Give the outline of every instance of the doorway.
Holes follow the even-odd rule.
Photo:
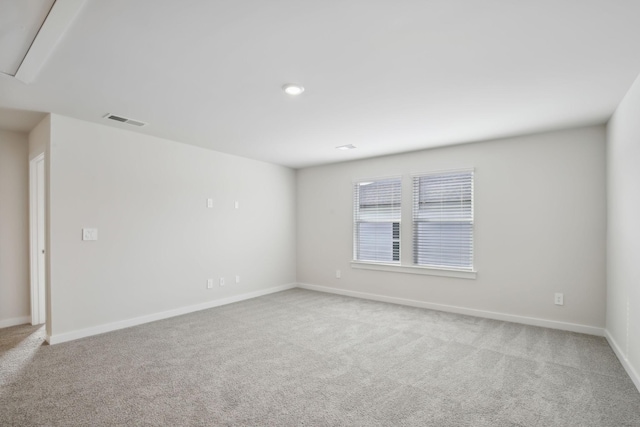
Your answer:
[[[45,238],[46,234],[45,209],[45,182],[44,153],[34,158],[30,161],[30,254],[31,276],[31,321],[32,325],[37,325],[45,323],[46,319],[46,299]]]

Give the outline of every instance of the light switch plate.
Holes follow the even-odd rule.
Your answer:
[[[83,228],[82,231],[82,240],[87,241],[94,241],[98,239],[98,230],[95,228]]]

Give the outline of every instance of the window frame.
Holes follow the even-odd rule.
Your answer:
[[[470,167],[456,169],[438,170],[372,178],[359,178],[352,181],[351,193],[353,210],[354,204],[354,188],[356,183],[396,178],[401,180],[400,259],[400,263],[387,263],[364,261],[355,259],[356,247],[355,228],[352,229],[352,259],[350,265],[352,269],[356,269],[431,276],[455,278],[459,279],[476,280],[477,274],[475,259],[476,238],[475,229],[475,204],[476,200],[475,189],[475,168]],[[442,173],[465,172],[473,172],[473,192],[472,190],[474,220],[473,225],[473,247],[472,270],[464,270],[441,267],[424,266],[413,264],[413,177]],[[408,235],[403,236],[403,224],[408,218],[411,222],[411,239]],[[411,207],[407,206],[405,197],[411,197]],[[403,245],[405,250],[405,256],[409,252],[409,257],[403,261]],[[353,212],[352,221],[352,228],[355,224],[355,212]],[[406,182],[408,177],[411,182]]]
[[[403,179],[402,175],[389,176],[366,179],[357,179],[352,182],[352,205],[353,209],[352,226],[352,241],[353,239],[352,263],[380,266],[400,266],[402,262],[402,233]],[[359,205],[358,201],[360,201],[359,186],[365,183],[372,183],[391,180],[398,180],[399,184],[398,201],[399,199],[398,214],[398,219],[386,221],[362,221],[359,217]],[[358,259],[359,253],[359,224],[366,223],[375,223],[373,222],[392,223],[392,237],[391,241],[392,245],[397,244],[398,259],[390,261]],[[395,238],[393,230],[396,223],[398,224],[398,228],[397,239]],[[393,245],[391,251],[393,255],[394,250]]]
[[[475,246],[476,242],[475,235],[475,168],[466,168],[462,169],[441,170],[423,173],[411,174],[412,199],[412,265],[417,268],[425,268],[433,270],[444,270],[454,272],[469,273],[473,273],[475,279]],[[451,265],[425,264],[418,264],[418,245],[417,241],[418,235],[418,223],[430,221],[424,220],[417,220],[416,215],[420,201],[420,193],[415,186],[421,177],[453,175],[455,174],[470,174],[470,182],[471,186],[470,195],[470,218],[461,221],[460,218],[450,217],[449,221],[432,221],[435,222],[461,222],[468,223],[471,229],[470,236],[470,265],[467,267],[459,267]]]

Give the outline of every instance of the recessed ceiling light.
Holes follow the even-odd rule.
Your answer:
[[[337,149],[342,150],[349,150],[357,148],[354,145],[350,144],[346,145],[336,147]]]
[[[286,94],[296,96],[294,95],[299,95],[304,91],[304,87],[300,85],[296,84],[286,84],[282,86],[282,88]]]

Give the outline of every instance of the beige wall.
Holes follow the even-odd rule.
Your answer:
[[[10,326],[30,321],[29,265],[28,190],[28,140],[26,134],[0,130],[0,327]]]
[[[639,389],[640,387],[640,204],[640,77],[630,89],[613,116],[608,125],[607,163],[608,201],[608,233],[607,276],[608,289],[607,296],[607,329],[609,336]]]
[[[605,321],[605,126],[596,126],[556,132],[463,145],[298,170],[298,282],[343,291],[358,292],[403,299],[579,325],[603,329]],[[352,184],[354,180],[397,175],[404,175],[403,192],[402,258],[411,261],[411,233],[410,174],[475,167],[475,266],[478,272],[476,280],[354,269],[349,265],[352,257]],[[564,292],[565,306],[556,306],[553,302],[554,292]],[[336,279],[336,268],[341,270],[342,278]]]
[[[51,145],[49,154],[50,216],[50,280],[53,336],[230,297],[295,282],[295,172],[287,168],[212,151],[171,141],[56,115],[51,116]],[[98,241],[81,241],[82,227],[98,228]],[[216,281],[213,290],[205,288],[209,277]],[[226,278],[227,286],[218,286],[219,277]],[[207,208],[207,198],[213,198],[213,208]],[[240,275],[241,283],[235,284],[235,275]],[[235,209],[235,201],[239,201],[239,209]]]

